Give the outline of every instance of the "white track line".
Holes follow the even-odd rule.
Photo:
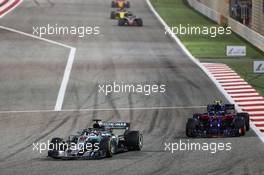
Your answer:
[[[40,40],[45,41],[49,43],[50,43],[64,47],[71,49],[75,47],[72,47],[68,45],[64,44],[54,41],[48,39],[42,38],[41,37],[30,34],[14,29],[8,27],[0,26],[0,28],[5,30],[20,34],[26,36]]]
[[[150,107],[132,108],[110,108],[92,109],[88,109],[90,108],[84,109],[63,109],[59,111],[49,110],[34,110],[16,111],[0,111],[0,114],[4,114],[21,113],[39,113],[56,112],[86,112],[93,111],[117,111],[115,110],[121,111],[138,110],[162,110],[179,109],[186,109],[205,108],[208,106],[177,106],[173,107]],[[0,116],[0,117],[4,117],[2,116]]]
[[[62,105],[64,100],[65,93],[67,88],[68,83],[71,71],[75,56],[76,50],[75,48],[71,48],[71,49],[68,59],[64,74],[62,82],[60,88],[57,98],[56,104],[54,110],[56,111],[60,111],[62,109]]]
[[[47,39],[43,38],[30,34],[20,31],[6,27],[2,26],[0,26],[0,29],[2,29],[16,33],[26,36],[36,39],[40,40],[53,44],[60,46],[65,47],[70,49],[70,52],[68,58],[67,64],[65,68],[63,78],[61,83],[59,92],[57,98],[56,103],[54,109],[55,111],[59,111],[61,110],[64,98],[68,83],[71,71],[75,56],[76,50],[77,49],[71,46],[54,41]]]

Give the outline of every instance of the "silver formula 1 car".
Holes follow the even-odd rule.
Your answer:
[[[49,147],[48,156],[53,158],[64,159],[89,159],[111,157],[117,153],[131,151],[140,151],[143,146],[143,134],[139,131],[135,131],[130,130],[130,123],[122,122],[101,122],[101,120],[94,120],[93,128],[84,129],[78,132],[78,134],[70,136],[67,140],[60,138],[52,138]],[[116,134],[117,131],[121,132],[121,134]]]

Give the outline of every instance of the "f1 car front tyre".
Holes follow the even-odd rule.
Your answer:
[[[140,19],[136,19],[137,26],[143,26],[143,20],[139,18]]]
[[[105,137],[101,140],[100,144],[99,148],[101,148],[99,149],[105,152],[105,156],[109,158],[113,156],[114,151],[113,150],[113,146],[112,141],[110,137]]]
[[[67,146],[62,138],[52,138],[52,139],[49,145],[49,150],[55,150],[62,151],[66,150],[67,147],[65,146]]]
[[[246,131],[246,127],[245,120],[243,117],[239,117],[235,119],[234,121],[234,125],[235,129],[238,129],[239,133],[238,131],[238,136],[244,136]]]
[[[250,123],[249,114],[247,113],[239,113],[237,114],[239,117],[243,117],[245,121],[246,129],[246,131],[249,131],[250,127]]]
[[[140,151],[142,149],[143,145],[143,137],[142,133],[141,133],[138,131],[130,131],[125,134],[125,138],[128,149],[128,150],[133,151]]]
[[[186,125],[186,136],[189,137],[197,137],[197,134],[195,132],[196,129],[199,124],[198,120],[193,118],[189,118]]]

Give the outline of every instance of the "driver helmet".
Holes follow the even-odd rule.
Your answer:
[[[220,100],[216,100],[214,101],[215,107],[215,111],[221,111],[222,105],[222,101]]]

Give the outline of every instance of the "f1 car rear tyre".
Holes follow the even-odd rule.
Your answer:
[[[239,130],[239,136],[244,136],[245,134],[246,128],[245,119],[243,117],[239,117],[235,119],[234,122],[234,127]]]
[[[111,7],[114,8],[116,7],[116,3],[113,1],[112,0]]]
[[[139,18],[139,19],[136,20],[137,26],[143,26],[143,20]]]
[[[130,8],[130,2],[128,1],[125,5],[126,8]]]
[[[113,10],[110,15],[110,19],[115,19],[116,14]]]
[[[125,139],[127,146],[130,151],[140,151],[142,149],[143,145],[143,137],[142,133],[141,133],[138,131],[130,131],[125,134]]]
[[[189,137],[197,137],[197,133],[196,135],[195,130],[199,124],[198,120],[193,118],[189,118],[186,125],[186,136]]]
[[[249,131],[250,127],[250,123],[249,114],[247,113],[239,113],[236,115],[240,116],[244,118],[246,127],[246,131]]]
[[[112,141],[110,137],[104,137],[100,142],[100,144],[99,149],[105,152],[106,157],[112,157],[112,156],[114,152],[113,153],[113,148]]]
[[[57,150],[64,151],[66,148],[66,144],[63,143],[65,143],[63,139],[61,138],[52,138],[52,139],[49,145],[49,149],[52,150]]]

